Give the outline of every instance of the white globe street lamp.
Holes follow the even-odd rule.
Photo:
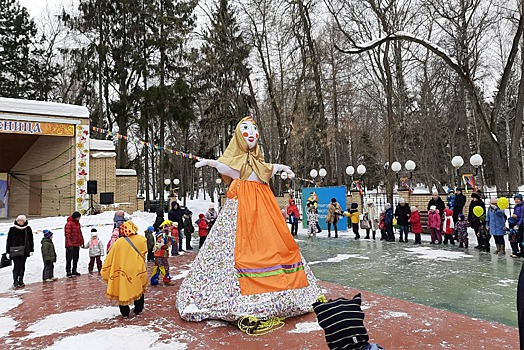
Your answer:
[[[322,167],[319,171],[319,173],[318,173],[321,178],[323,178],[327,175],[327,171],[323,168]]]
[[[318,176],[318,173],[316,169],[312,169],[310,172],[310,177],[314,179]]]
[[[366,167],[362,164],[358,166],[356,170],[357,172],[360,176],[364,175],[366,171]]]
[[[347,166],[345,172],[346,170],[346,174],[350,176],[353,176],[354,172],[355,174],[355,169],[354,167],[350,165],[351,166]]]
[[[401,169],[402,167],[400,163],[396,161],[392,163],[391,166],[392,171],[395,171],[393,172],[398,173]]]
[[[165,185],[168,186],[171,184],[171,180],[169,179],[165,179],[164,182]]]
[[[180,182],[181,181],[177,178],[173,179],[173,184],[176,186],[178,186]]]
[[[464,162],[463,158],[460,156],[454,156],[451,161],[452,165],[457,171],[458,173],[458,169],[463,166]]]
[[[412,160],[408,160],[407,162],[406,160],[405,166],[406,170],[410,172],[414,171],[416,167],[416,163],[413,161]]]

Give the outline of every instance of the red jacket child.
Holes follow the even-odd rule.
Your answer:
[[[198,225],[199,231],[198,229],[199,237],[206,237],[208,234],[208,224],[206,220],[205,221],[205,216],[202,212],[200,215],[199,213],[199,218],[196,222]]]
[[[428,213],[428,228],[433,228],[438,230],[440,229],[441,219],[440,214],[438,209],[430,209],[430,210]]]
[[[411,232],[415,234],[419,234],[422,233],[422,226],[420,217],[420,213],[416,207],[411,207],[411,214],[408,220],[410,222],[411,226]]]
[[[178,224],[177,222],[173,222],[170,228],[170,233],[173,244],[177,244],[178,246],[179,236]]]
[[[454,226],[453,215],[453,211],[449,209],[445,209],[444,211],[445,219],[444,217],[443,232],[445,234],[453,234],[454,232]]]

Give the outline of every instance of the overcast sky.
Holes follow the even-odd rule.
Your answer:
[[[41,16],[42,12],[47,8],[51,13],[56,13],[61,8],[62,4],[66,5],[68,8],[72,3],[76,3],[76,0],[19,0],[20,5],[26,7],[33,18],[37,18]]]

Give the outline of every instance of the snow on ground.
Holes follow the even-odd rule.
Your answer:
[[[363,256],[359,254],[338,254],[338,255],[332,258],[326,259],[328,260],[318,261],[308,262],[309,265],[312,265],[326,262],[330,263],[343,261],[352,258],[360,259],[369,260],[369,257]]]
[[[409,248],[405,248],[408,254],[416,254],[418,258],[422,259],[439,260],[455,260],[463,258],[472,258],[473,256],[465,253],[461,251],[452,251],[437,249],[433,249],[429,247],[424,247],[420,246],[420,247]]]
[[[295,325],[295,329],[294,329],[288,332],[290,333],[307,333],[315,331],[322,331],[323,329],[319,326],[318,322],[301,322],[303,323],[298,323]]]
[[[46,349],[48,350],[62,349],[88,350],[94,349],[101,350],[107,350],[118,349],[123,347],[127,347],[131,344],[133,349],[138,349],[181,350],[187,349],[187,344],[176,341],[177,340],[167,343],[159,342],[158,338],[159,334],[142,326],[130,326],[115,328],[104,330],[97,330],[89,333],[67,337],[58,341]],[[124,338],[126,346],[121,342]]]

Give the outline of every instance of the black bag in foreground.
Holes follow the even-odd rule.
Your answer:
[[[323,328],[328,347],[332,350],[343,349],[359,349],[364,348],[369,345],[369,337],[363,322],[364,318],[364,314],[361,308],[361,294],[359,293],[351,299],[340,298],[323,302],[317,302],[313,304],[314,313],[316,313],[319,325]]]
[[[7,253],[3,253],[0,260],[0,268],[3,268],[11,265],[11,259],[7,258]]]
[[[25,246],[13,246],[11,247],[9,252],[10,258],[22,256],[25,254]]]

